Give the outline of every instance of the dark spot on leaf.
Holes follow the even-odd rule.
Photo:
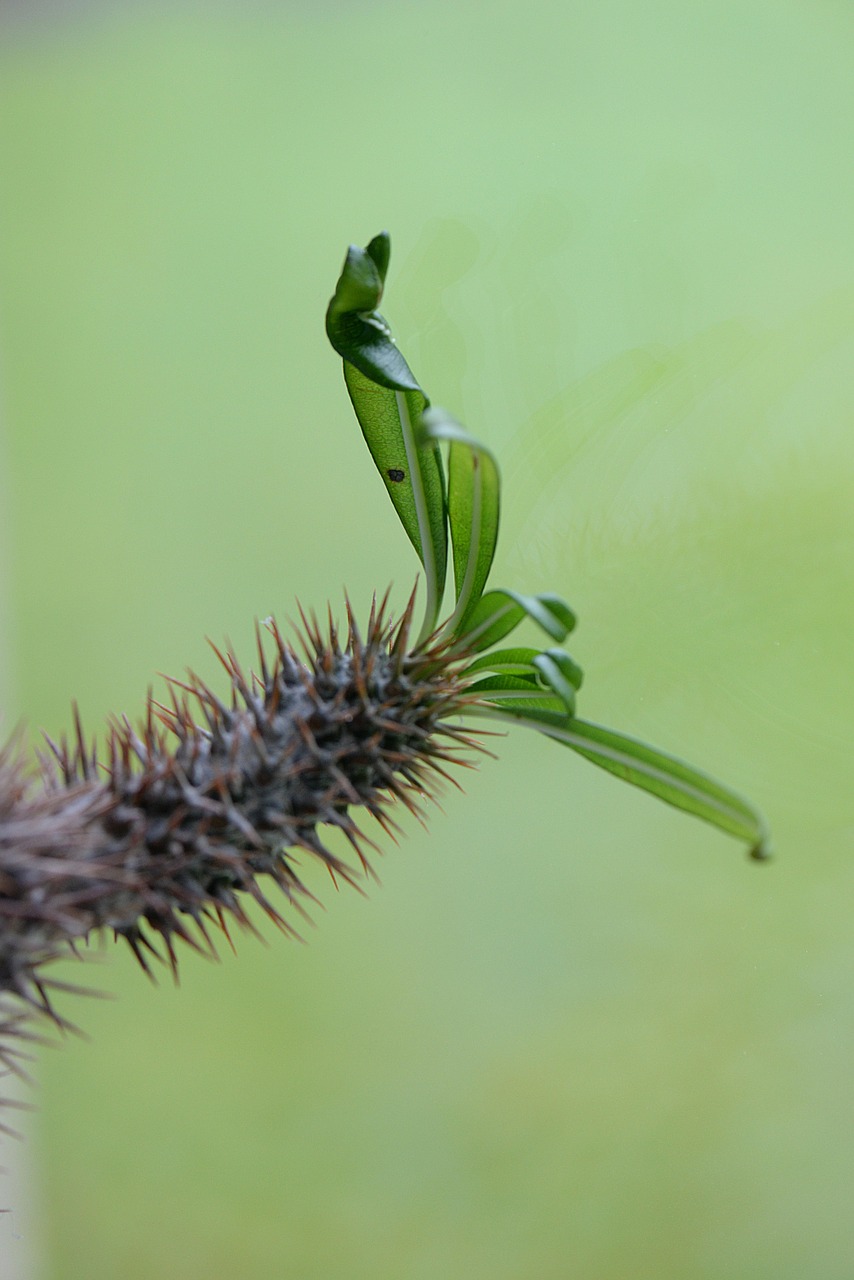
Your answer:
[[[405,478],[405,473],[402,469],[396,468],[389,468],[387,471],[388,478],[395,483],[403,481]]]

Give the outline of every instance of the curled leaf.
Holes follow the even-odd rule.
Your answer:
[[[581,670],[566,653],[560,650],[550,650],[539,654],[534,658],[532,664],[544,683],[561,699],[568,714],[573,715],[575,711],[575,694],[581,683],[582,675]]]
[[[390,237],[383,231],[363,249],[353,245],[349,247],[342,270],[326,314],[326,330],[330,343],[343,359],[356,367],[367,379],[393,390],[420,390],[419,385],[396,345],[389,326],[377,309],[381,300],[390,256]]]
[[[395,510],[424,567],[427,597],[420,639],[425,639],[436,628],[446,581],[448,548],[445,480],[439,448],[435,445],[424,448],[415,433],[428,401],[396,345],[387,323],[376,309],[380,301],[390,257],[390,238],[381,232],[364,250],[351,245],[327,312],[326,326],[331,345],[343,357],[345,382],[362,432]]]
[[[521,710],[540,711],[558,715],[565,715],[566,711],[562,698],[549,689],[544,689],[542,685],[533,678],[508,675],[494,675],[478,681],[469,688],[468,693],[478,695],[495,706]]]
[[[500,650],[495,650],[481,656],[470,663],[465,669],[465,675],[480,671],[492,671],[497,673],[531,675],[533,668],[533,660],[541,651],[537,649],[522,646]]]
[[[576,617],[570,607],[559,597],[549,594],[526,596],[510,590],[503,589],[486,592],[475,604],[457,628],[457,648],[471,652],[478,652],[489,648],[514,630],[525,617],[532,619],[549,635],[560,643],[576,626]]]

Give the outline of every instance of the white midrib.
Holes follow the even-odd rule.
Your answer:
[[[405,395],[397,390],[395,396],[402,432],[414,502],[424,568],[427,594],[424,622],[416,644],[420,644],[431,634],[435,627],[441,602],[438,585],[437,567],[427,504],[418,457],[418,449]]]
[[[456,606],[453,613],[443,628],[443,633],[452,634],[468,609],[477,568],[481,529],[483,496],[483,485],[482,464],[477,454],[473,454],[473,484],[471,530],[466,567]]]
[[[569,730],[550,726],[515,713],[503,716],[499,710],[492,712],[475,708],[467,708],[466,714],[480,714],[510,723],[521,723],[578,750],[590,756],[599,755],[662,783],[724,816],[732,823],[742,823],[741,833],[748,840],[755,838],[756,833],[747,829],[748,819],[737,807],[643,761]]]

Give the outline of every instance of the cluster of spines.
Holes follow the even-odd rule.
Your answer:
[[[367,852],[377,847],[352,815],[361,808],[394,839],[399,829],[388,811],[396,799],[422,820],[421,800],[433,796],[437,778],[456,783],[444,766],[462,763],[479,741],[451,720],[467,706],[466,681],[442,644],[409,650],[413,598],[396,624],[387,615],[387,598],[372,607],[364,639],[347,604],[348,630],[343,641],[331,616],[325,635],[314,616],[302,615],[301,658],[270,619],[265,625],[272,639],[272,661],[258,627],[258,674],[245,673],[232,650],[215,650],[230,679],[231,697],[225,702],[197,675],[167,680],[168,703],[149,695],[144,719],[137,729],[126,717],[110,723],[103,757],[86,737],[75,709],[74,741],[47,742],[37,786],[27,779],[20,752],[10,747],[0,755],[0,999],[0,1063],[21,1075],[26,1012],[36,1010],[65,1030],[71,1026],[53,1005],[51,990],[77,990],[44,975],[46,966],[92,935],[108,929],[127,942],[143,969],[151,976],[150,955],[167,963],[177,977],[176,940],[215,955],[211,923],[229,938],[229,919],[253,931],[244,903],[252,898],[281,930],[293,934],[293,925],[269,899],[258,878],[268,876],[303,915],[302,899],[311,895],[297,873],[292,851],[302,849],[322,861],[333,877],[355,885],[371,869]],[[318,829],[325,825],[341,830],[359,859],[355,869],[325,846]]]

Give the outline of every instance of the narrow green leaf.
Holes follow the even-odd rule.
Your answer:
[[[445,481],[439,447],[420,448],[415,433],[428,401],[395,343],[390,328],[377,309],[381,299],[390,257],[390,237],[383,231],[363,249],[351,245],[327,311],[326,328],[332,347],[343,357],[345,382],[364,437],[397,513],[424,566],[427,594],[422,640],[435,630],[445,586],[448,548]]]
[[[485,654],[471,662],[465,669],[463,674],[467,675],[480,671],[493,671],[506,674],[530,674],[533,670],[533,660],[541,651],[537,649],[528,647],[515,647],[502,650],[498,650]]]
[[[574,681],[577,676],[580,685],[580,670],[565,653],[559,650],[553,650],[536,655],[533,661],[533,666],[547,687],[551,689],[563,703],[566,711],[570,715],[574,715],[576,702],[576,690],[578,686]]]
[[[486,454],[490,457],[497,470],[497,463],[493,454],[485,445],[474,437],[455,419],[445,410],[438,406],[431,406],[422,417],[419,429],[421,443],[460,443],[474,451]]]
[[[511,590],[495,590],[485,593],[468,613],[458,627],[458,640],[455,648],[471,652],[478,652],[489,648],[514,630],[525,617],[531,618],[554,639],[560,642],[573,630],[576,620],[574,613],[564,601],[553,595],[524,596]]]
[[[563,716],[567,715],[563,699],[550,690],[545,689],[533,678],[527,679],[521,676],[505,675],[494,675],[475,682],[467,692],[479,695],[497,707],[517,708],[533,711],[540,711]]]
[[[434,407],[427,410],[422,417],[421,430],[426,439],[433,442],[444,441],[449,443],[448,514],[453,546],[453,558],[457,606],[445,625],[446,633],[453,634],[461,619],[481,596],[494,558],[498,533],[500,502],[500,480],[497,464],[492,453],[473,437],[454,419],[444,411]]]
[[[504,705],[500,711],[485,707],[481,714],[527,725],[568,746],[589,760],[626,781],[651,793],[673,806],[688,812],[749,843],[751,856],[758,860],[769,856],[767,829],[762,816],[740,795],[686,763],[634,739],[594,724],[545,710],[517,711]]]
[[[584,674],[582,669],[567,652],[561,649],[548,649],[544,654],[556,663],[563,675],[576,692],[583,685]]]
[[[447,538],[444,475],[439,447],[419,448],[414,428],[427,402],[420,390],[396,391],[379,385],[346,360],[344,370],[347,387],[366,442],[397,513],[425,569],[427,600],[423,639],[435,629],[445,584],[447,563]]]

